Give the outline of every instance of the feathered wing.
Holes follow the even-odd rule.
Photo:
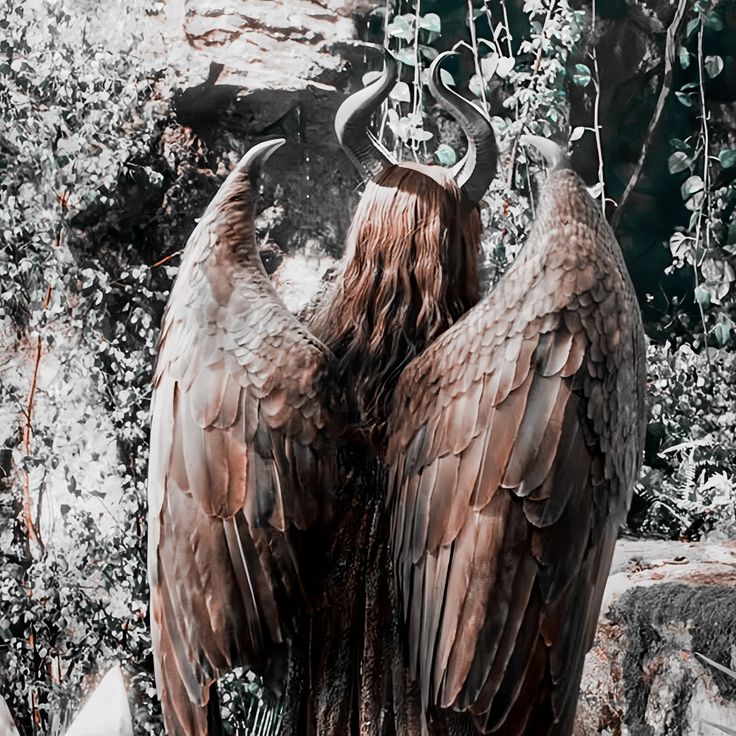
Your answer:
[[[398,385],[389,425],[388,465],[393,559],[411,672],[420,684],[424,708],[430,718],[438,707],[470,711],[481,730],[517,734],[570,733],[584,656],[591,644],[618,528],[625,515],[640,462],[644,425],[644,344],[639,309],[614,236],[574,172],[563,170],[550,174],[528,244],[491,294],[405,369]]]
[[[280,142],[269,141],[251,150],[226,180],[188,241],[163,320],[154,385],[149,476],[149,569],[154,659],[169,734],[205,734],[210,685],[218,675],[240,664],[263,670],[274,665],[275,651],[295,629],[309,588],[307,551],[301,547],[305,531],[318,526],[327,511],[324,496],[332,481],[334,460],[328,433],[332,422],[323,403],[328,357],[326,349],[306,332],[278,298],[261,264],[254,242],[250,173]]]

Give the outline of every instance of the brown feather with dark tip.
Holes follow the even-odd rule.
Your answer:
[[[227,178],[188,241],[163,320],[154,385],[149,482],[149,568],[154,658],[157,680],[168,734],[206,735],[207,707],[215,678],[240,664],[265,674],[271,661],[282,655],[282,643],[298,629],[311,593],[304,579],[310,560],[294,542],[293,529],[307,529],[317,521],[335,477],[334,419],[325,404],[329,353],[285,308],[263,270],[254,241],[252,177],[263,156],[281,144],[270,142],[253,149]]]
[[[402,371],[389,415],[387,462],[394,469],[386,503],[395,522],[392,552],[412,675],[420,683],[424,714],[440,723],[444,707],[467,712],[480,732],[515,735],[570,734],[584,655],[591,643],[618,526],[623,521],[641,460],[644,422],[644,339],[636,298],[616,240],[580,179],[564,166],[550,174],[527,245],[490,295],[438,338]],[[421,436],[420,452],[406,453],[415,436]],[[407,544],[408,519],[411,523],[411,544]]]

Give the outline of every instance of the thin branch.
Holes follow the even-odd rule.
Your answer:
[[[671,91],[675,56],[676,57],[677,35],[688,4],[688,0],[679,0],[677,9],[667,32],[664,58],[665,62],[665,70],[662,84],[654,112],[650,121],[638,161],[633,170],[618,206],[612,217],[611,225],[615,231],[622,219],[625,206],[631,194],[637,185],[646,159],[653,136],[659,124],[666,101]]]
[[[594,40],[593,49],[591,54],[593,62],[595,81],[594,120],[593,123],[597,150],[598,162],[598,179],[601,189],[601,206],[603,218],[605,219],[606,213],[606,202],[604,172],[604,165],[602,148],[600,118],[600,93],[601,89],[600,78],[595,41],[595,30],[597,14],[596,7],[596,0],[592,0],[592,21],[593,31],[592,35]]]
[[[557,0],[550,0],[550,2],[540,34],[540,43],[532,69],[532,74],[530,82],[530,88],[535,87],[540,69],[543,55],[544,38],[555,9]],[[529,113],[531,101],[527,100],[521,114],[521,125],[518,132],[514,138],[510,159],[507,180],[507,189],[513,189],[514,174],[518,152],[518,147],[519,139],[525,127]]]
[[[26,456],[30,455],[31,443],[33,410],[37,388],[39,371],[42,353],[42,342],[40,334],[37,338],[33,374],[29,393],[25,409],[25,421],[23,433],[23,443]],[[26,467],[24,471],[23,504],[23,513],[28,539],[43,548],[43,543],[34,524],[31,503],[30,473]],[[46,310],[50,302],[52,290],[49,285],[46,292],[42,309]]]
[[[699,206],[696,226],[695,241],[692,266],[693,270],[695,289],[699,287],[698,261],[697,254],[700,243],[704,208],[708,198],[707,194],[709,185],[709,134],[703,70],[703,44],[704,24],[701,15],[698,37],[698,64],[700,105],[702,132],[704,146],[703,157],[703,191]],[[698,306],[703,331],[704,347],[710,376],[713,377],[713,369],[708,348],[708,331],[703,306],[697,296],[695,300]],[[706,249],[709,245],[708,226],[706,221],[705,231]]]
[[[513,39],[511,32],[507,11],[506,0],[501,0],[501,4],[504,22],[508,52],[509,57],[513,57],[512,43]]]
[[[484,110],[488,115],[488,106],[485,91],[485,81],[482,76],[479,57],[477,37],[474,18],[473,17],[473,7],[472,0],[467,0],[468,16],[468,24],[470,33],[475,72],[478,78],[481,94],[481,98]]]
[[[421,0],[416,0],[414,30],[414,102],[412,111],[415,121],[417,115],[421,114],[422,106],[421,64],[419,50],[420,13],[421,11]],[[415,160],[419,160],[418,155],[419,143],[416,139],[412,139],[411,148]]]
[[[155,268],[160,266],[166,263],[176,257],[180,255],[184,251],[180,249],[175,252],[168,255],[159,260],[150,266],[149,268]]]

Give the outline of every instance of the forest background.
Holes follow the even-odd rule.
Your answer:
[[[231,165],[254,141],[280,134],[289,142],[269,161],[258,228],[262,258],[291,308],[300,309],[335,275],[360,182],[334,138],[332,120],[340,100],[379,73],[382,56],[370,44],[387,45],[401,63],[401,77],[376,123],[380,137],[398,156],[452,165],[466,145],[455,124],[437,108],[426,90],[426,69],[438,52],[454,47],[461,53],[447,64],[445,80],[489,112],[502,154],[498,175],[482,204],[484,285],[490,289],[523,245],[533,216],[535,183],[541,173],[515,142],[523,130],[569,142],[575,166],[599,198],[620,240],[640,301],[649,340],[649,413],[645,463],[625,532],[631,539],[690,540],[722,547],[736,535],[736,269],[736,2],[712,0],[574,2],[570,0],[439,0],[231,2],[134,0],[124,3],[0,0],[0,689],[21,734],[61,734],[85,695],[113,660],[123,663],[137,734],[161,731],[152,676],[145,569],[148,403],[158,324],[186,237]],[[233,679],[223,702],[232,731],[251,726],[259,707],[258,682],[251,676]],[[733,668],[736,664],[736,622],[733,615],[699,644],[709,657]],[[633,727],[647,717],[637,691],[624,693],[621,707],[597,715],[599,727]],[[718,697],[736,698],[736,686],[715,673]]]

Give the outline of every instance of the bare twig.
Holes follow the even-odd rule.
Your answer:
[[[597,15],[596,6],[596,0],[592,0],[592,19],[594,44],[591,56],[592,56],[594,71],[595,96],[594,107],[594,131],[597,149],[598,161],[598,179],[601,190],[601,207],[603,216],[605,220],[606,202],[604,172],[604,166],[601,137],[600,116],[600,94],[601,90],[599,69],[597,58],[597,50],[595,44],[595,28]]]
[[[532,69],[532,76],[530,82],[530,87],[535,87],[541,65],[543,54],[543,43],[544,37],[556,8],[557,0],[550,0],[550,1],[540,35],[540,43]],[[530,103],[528,100],[524,105],[521,115],[521,125],[517,134],[514,139],[511,152],[507,180],[507,185],[508,189],[513,189],[513,184],[514,174],[518,152],[519,139],[526,125],[530,107]]]
[[[40,365],[42,353],[42,340],[39,334],[36,344],[34,367],[30,389],[25,409],[25,421],[23,433],[23,443],[26,456],[30,455],[32,428],[32,419]],[[29,542],[33,542],[43,548],[43,543],[34,524],[31,503],[30,473],[26,467],[24,474],[23,501],[23,515]],[[50,285],[46,292],[43,304],[44,310],[49,306],[52,291]]]
[[[150,266],[151,269],[158,267],[166,263],[176,257],[180,255],[184,251],[180,250],[179,250],[166,256],[156,262]]]
[[[414,30],[414,102],[412,111],[415,121],[417,115],[421,114],[422,106],[421,61],[420,63],[419,44],[420,18],[421,6],[421,0],[416,0]],[[414,156],[415,160],[419,160],[418,153],[419,143],[416,139],[412,139],[411,149]]]
[[[472,0],[467,0],[468,16],[467,20],[470,34],[475,72],[479,80],[483,109],[488,115],[488,106],[485,91],[485,81],[482,76],[479,57],[477,37],[474,18],[473,17],[473,7]]]
[[[701,233],[704,209],[705,205],[708,200],[709,176],[709,138],[708,119],[704,86],[703,63],[703,44],[704,24],[701,16],[698,37],[698,78],[702,133],[704,146],[703,157],[703,190],[698,209],[695,237],[695,243],[692,263],[695,289],[699,287],[698,261],[697,254],[701,239]],[[713,376],[713,369],[708,348],[707,336],[708,332],[704,310],[700,301],[696,296],[695,300],[698,306],[703,331],[704,347],[710,375]],[[705,232],[706,250],[709,245],[709,226],[706,221]]]
[[[506,0],[501,0],[501,5],[503,14],[506,36],[508,52],[509,57],[513,57],[512,42],[513,38],[512,38],[510,26],[508,17],[506,4]]]
[[[676,57],[677,35],[688,4],[687,0],[679,0],[677,9],[667,32],[665,51],[665,69],[662,84],[654,112],[650,121],[638,161],[633,170],[618,206],[612,217],[612,226],[615,230],[621,222],[625,206],[631,194],[637,185],[646,159],[651,141],[660,121],[665,103],[671,91],[675,56]]]

